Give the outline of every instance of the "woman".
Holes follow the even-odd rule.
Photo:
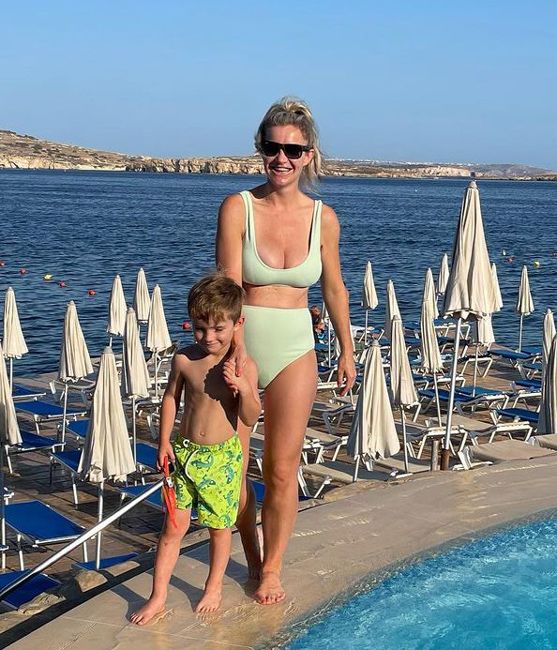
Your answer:
[[[305,431],[316,392],[317,369],[311,316],[307,304],[308,287],[321,279],[321,288],[341,349],[338,365],[338,382],[343,395],[351,388],[356,376],[349,329],[348,301],[341,275],[339,252],[339,223],[333,210],[303,193],[300,188],[314,185],[320,173],[322,157],[319,146],[317,129],[309,107],[298,99],[285,98],[270,106],[255,135],[255,145],[263,160],[266,182],[254,189],[227,197],[220,208],[216,246],[217,264],[246,290],[244,330],[235,341],[236,372],[241,373],[246,352],[253,357],[258,367],[260,388],[264,389],[264,422],[265,440],[263,474],[266,490],[262,513],[263,535],[263,557],[261,561],[255,529],[255,506],[252,491],[244,486],[241,513],[237,522],[252,575],[258,575],[260,582],[254,598],[261,604],[274,604],[286,598],[280,579],[283,556],[294,526],[298,504],[297,474]],[[249,445],[249,431],[239,431],[243,442],[246,471]]]

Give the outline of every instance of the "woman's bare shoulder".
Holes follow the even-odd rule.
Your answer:
[[[331,228],[335,229],[339,227],[338,218],[333,208],[327,204],[323,204],[322,209],[321,217],[322,221],[322,225],[326,228]]]

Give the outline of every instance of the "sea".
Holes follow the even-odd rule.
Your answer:
[[[188,339],[182,323],[187,320],[186,297],[190,286],[204,273],[214,268],[214,243],[218,206],[228,194],[259,185],[263,177],[232,175],[194,175],[104,172],[0,170],[0,296],[11,286],[15,291],[21,322],[29,353],[14,363],[14,374],[18,376],[55,371],[58,366],[66,302],[74,299],[91,356],[99,356],[109,339],[106,333],[109,298],[114,275],[121,275],[127,303],[131,305],[138,268],[144,267],[150,289],[159,283],[171,337],[180,342]],[[385,287],[388,278],[394,281],[403,321],[418,320],[425,273],[429,266],[437,276],[442,254],[451,252],[460,206],[469,179],[413,179],[325,178],[316,195],[335,209],[341,225],[340,251],[344,281],[349,291],[352,324],[362,324],[365,316],[360,304],[365,263],[371,260],[380,306],[370,314],[370,322],[376,326],[384,323]],[[557,183],[477,180],[490,257],[496,264],[505,307],[493,318],[496,341],[516,348],[518,340],[518,319],[515,308],[522,264],[528,267],[535,311],[524,319],[524,347],[540,347],[545,308],[557,309]],[[318,284],[310,290],[309,303],[322,303]]]

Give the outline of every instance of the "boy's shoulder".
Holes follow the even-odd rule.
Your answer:
[[[206,355],[198,346],[194,344],[189,345],[184,347],[177,350],[174,357],[174,362],[178,365],[188,365],[194,362],[204,359]]]

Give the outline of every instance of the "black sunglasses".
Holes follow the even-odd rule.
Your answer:
[[[294,144],[285,144],[267,140],[263,140],[260,146],[260,150],[266,157],[273,157],[277,155],[281,149],[288,159],[299,159],[302,155],[302,153],[310,151],[312,147],[308,145]]]

